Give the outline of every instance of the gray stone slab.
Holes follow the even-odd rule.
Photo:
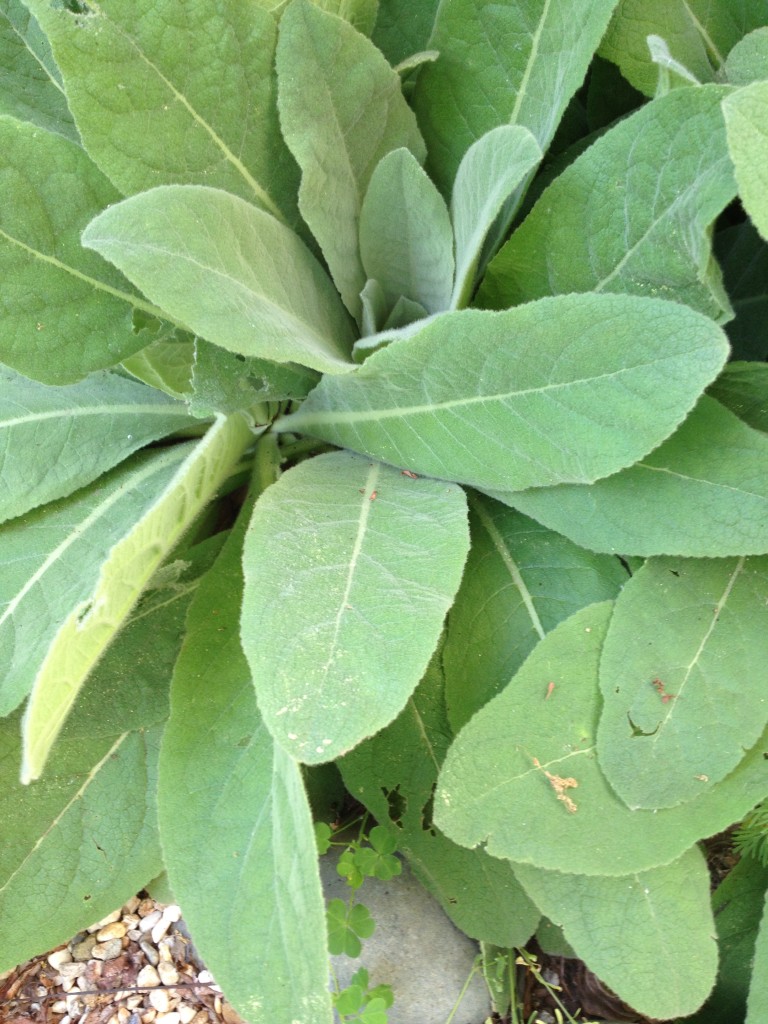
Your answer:
[[[367,907],[376,923],[374,935],[364,942],[361,956],[357,959],[341,956],[333,957],[333,968],[343,988],[356,970],[363,965],[369,972],[371,985],[386,983],[392,986],[396,1001],[388,1013],[389,1024],[445,1024],[471,972],[479,947],[455,927],[439,905],[416,880],[405,863],[402,874],[386,882],[367,878],[355,898]],[[482,1024],[491,1014],[490,996],[481,975],[476,972],[450,1024]],[[339,851],[334,850],[320,859],[321,876],[327,897],[348,900],[350,889],[334,868]]]

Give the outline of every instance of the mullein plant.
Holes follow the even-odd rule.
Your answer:
[[[646,1016],[714,1021],[725,991],[731,1020],[768,1017],[768,926],[761,926],[767,871],[748,857],[712,897],[700,841],[738,822],[768,795],[768,385],[765,282],[768,265],[768,0],[419,0],[2,0],[0,131],[0,792],[0,971],[65,940],[164,871],[207,965],[248,1024],[329,1024],[328,936],[308,791],[334,766],[454,922],[473,938],[508,950],[552,932],[622,998]],[[726,909],[743,907],[741,973],[734,987]]]

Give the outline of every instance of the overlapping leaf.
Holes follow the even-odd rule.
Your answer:
[[[331,1020],[330,1000],[326,991],[325,911],[319,879],[314,833],[298,766],[274,743],[258,715],[249,669],[241,648],[237,625],[242,589],[242,529],[237,527],[212,570],[205,576],[190,611],[185,642],[173,675],[170,718],[164,737],[161,757],[159,803],[161,835],[174,894],[180,901],[197,946],[238,1012],[250,1020],[288,1021],[302,1012],[312,1024]]]
[[[733,412],[742,420],[755,429],[768,434],[768,364],[757,362],[737,362],[729,363],[718,378],[708,389],[708,393]]]
[[[600,682],[604,705],[596,740],[600,767],[619,796],[631,807],[668,807],[694,798],[726,776],[758,740],[768,721],[768,701],[764,701],[764,672],[768,657],[768,558],[739,559],[650,559],[627,584],[617,602],[600,662]]]
[[[260,709],[273,736],[298,759],[311,763],[332,760],[390,722],[400,712],[422,676],[440,636],[443,620],[458,587],[469,543],[464,494],[456,485],[405,476],[392,468],[348,453],[329,453],[298,464],[267,489],[256,504],[244,551],[245,583],[242,623],[243,647],[250,664]]]
[[[189,0],[181,17],[176,0],[103,0],[98,4],[55,5],[46,0],[25,0],[47,34],[63,76],[69,104],[89,155],[124,195],[167,183],[202,184],[223,188],[258,204],[290,223],[294,223],[297,170],[281,138],[276,111],[273,66],[277,29],[274,16],[243,0]]]
[[[741,199],[752,221],[764,239],[768,239],[768,201],[765,196],[768,185],[768,133],[766,129],[765,111],[768,104],[768,82],[762,81],[742,88],[725,98],[723,105],[730,154],[733,161]]]
[[[716,319],[729,307],[712,260],[709,226],[737,192],[726,142],[721,104],[729,89],[717,85],[703,88],[680,90],[640,109],[600,138],[569,166],[541,196],[531,213],[490,265],[478,297],[480,304],[500,309],[545,295],[587,291],[614,291],[676,299]]]
[[[438,0],[423,0],[418,4],[413,4],[411,0],[379,0],[379,9],[372,39],[393,66],[427,49],[434,21],[436,11],[439,5]]]
[[[747,1004],[747,1015],[745,1024],[760,1024],[768,1012],[768,895],[763,902],[763,916],[754,951],[752,979]]]
[[[445,674],[448,716],[455,732],[484,704],[503,689],[540,639],[562,620],[588,604],[616,597],[629,575],[616,557],[595,555],[503,505],[476,494],[470,494],[471,547],[463,579],[448,618],[442,663]]]
[[[0,368],[0,521],[11,519],[39,505],[67,495],[84,486],[148,442],[188,425],[191,421],[186,409],[155,391],[117,376],[105,373],[95,374],[76,384],[60,387],[46,386],[30,380],[6,368]]]
[[[540,915],[522,891],[508,863],[489,856],[484,850],[468,850],[450,841],[432,825],[432,801],[437,775],[453,735],[446,715],[443,678],[440,668],[441,651],[439,647],[424,677],[397,719],[371,739],[365,741],[338,762],[347,787],[383,825],[418,877],[458,927],[472,937],[508,948],[525,944],[534,931]]]
[[[500,124],[516,124],[530,129],[542,150],[546,150],[570,98],[582,83],[590,61],[616,5],[616,0],[596,0],[586,7],[577,0],[537,0],[493,5],[479,0],[454,0],[438,5],[429,47],[440,52],[438,60],[423,67],[416,86],[415,105],[429,151],[428,169],[443,192],[449,194],[461,158],[474,141]]]
[[[111,207],[90,223],[83,234],[83,244],[98,251],[122,270],[126,276],[170,314],[209,341],[240,354],[285,362],[294,361],[325,372],[338,373],[353,368],[347,357],[353,340],[352,325],[325,271],[297,236],[273,217],[233,195],[205,186],[169,186],[155,188]]]
[[[3,330],[0,339],[0,361],[29,376],[50,383],[71,383],[91,371],[111,365],[141,348],[144,342],[132,329],[132,308],[149,308],[121,275],[98,255],[84,251],[79,244],[80,232],[97,213],[120,197],[105,177],[94,166],[82,149],[62,136],[41,130],[32,124],[0,116],[0,151],[3,155],[3,172],[0,182],[0,276],[3,281]]]
[[[700,850],[692,849],[670,865],[620,878],[589,877],[545,871],[527,866],[515,867],[524,887],[548,917],[562,925],[565,936],[575,951],[608,986],[640,1013],[663,1019],[689,1015],[701,1005],[714,984],[717,967],[717,951],[709,892],[709,872]]]
[[[737,85],[745,85],[768,78],[768,26],[762,26],[749,33],[738,42],[729,53],[725,63],[725,73],[729,83]]]
[[[38,649],[41,655],[23,722],[24,754],[21,779],[26,782],[38,778],[52,746],[88,674],[121,627],[150,578],[196,516],[227,477],[253,436],[244,418],[238,415],[220,419],[199,442],[181,450],[181,459],[172,448],[168,460],[175,471],[156,488],[149,503],[102,559],[95,585],[91,584],[85,595],[58,614],[55,635],[47,647]]]
[[[686,421],[666,442],[631,468],[589,486],[571,486],[534,490],[507,496],[497,493],[497,497],[584,547],[597,551],[642,555],[672,554],[702,557],[768,553],[768,440],[710,397],[704,395]]]
[[[318,242],[345,305],[356,318],[361,311],[359,295],[366,281],[359,254],[357,225],[363,198],[370,178],[381,158],[392,149],[406,147],[423,160],[424,146],[413,114],[401,94],[399,78],[377,48],[350,24],[313,6],[306,0],[293,0],[282,16],[276,62],[278,75],[280,120],[285,139],[302,171],[299,206],[303,217]]]
[[[600,654],[612,608],[608,602],[589,606],[561,623],[540,642],[504,691],[481,709],[461,731],[448,752],[435,794],[435,823],[453,840],[471,848],[483,843],[489,854],[551,870],[591,875],[623,875],[670,863],[701,837],[718,832],[746,812],[768,791],[768,773],[765,768],[766,734],[728,778],[686,804],[660,810],[630,810],[614,793],[598,766],[595,747],[601,701],[598,680]]]
[[[324,379],[305,401],[298,413],[281,422],[278,429],[304,432],[417,472],[486,488],[522,489],[560,481],[592,481],[634,463],[671,433],[722,366],[728,349],[723,335],[712,322],[679,304],[630,296],[586,294],[545,299],[503,312],[468,310],[440,315],[415,335],[397,341],[372,355],[354,375]]]

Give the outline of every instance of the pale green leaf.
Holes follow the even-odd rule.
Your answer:
[[[710,395],[728,408],[747,424],[757,430],[768,433],[768,364],[759,362],[737,362],[728,363],[721,374],[708,390]]]
[[[0,521],[11,519],[39,505],[67,495],[82,487],[147,443],[193,423],[185,408],[153,390],[113,374],[96,373],[76,384],[58,387],[42,385],[0,366]]]
[[[190,450],[188,446],[169,449],[160,453],[142,453],[73,495],[0,526],[0,714],[7,714],[25,697],[62,622],[74,609],[83,608],[98,579],[101,568],[111,549],[151,507]]]
[[[410,0],[379,0],[378,15],[372,39],[393,66],[401,63],[408,58],[427,49],[439,0],[419,0],[418,4]]]
[[[657,35],[664,39],[672,56],[701,82],[710,82],[721,78],[727,54],[742,37],[752,30],[768,23],[768,3],[763,0],[652,0],[621,0],[600,47],[601,55],[617,64],[628,81],[647,96],[654,96],[658,81],[658,68],[653,62],[647,43],[647,35]]]
[[[203,184],[229,190],[294,223],[298,172],[281,138],[277,117],[273,66],[277,29],[274,17],[247,0],[187,0],[181,17],[176,0],[103,0],[98,4],[67,5],[43,0],[24,0],[48,35],[74,117],[88,154],[124,195],[166,183]]]
[[[178,399],[187,398],[191,388],[191,376],[194,359],[194,340],[185,332],[178,332],[180,336],[175,336],[175,332],[150,343],[134,355],[122,361],[121,367],[137,379]]]
[[[21,781],[28,782],[38,777],[59,732],[84,681],[125,620],[153,573],[193,520],[222,484],[253,436],[244,418],[237,415],[228,419],[220,418],[202,439],[194,445],[150,505],[111,549],[101,566],[97,582],[60,623],[37,671],[23,722],[24,755]]]
[[[768,106],[768,82],[761,81],[738,90],[725,98],[723,104],[729,151],[734,164],[736,179],[743,204],[752,221],[764,239],[768,239],[768,200],[766,196],[768,189],[768,130],[766,126],[766,110]]]
[[[728,350],[724,335],[711,321],[679,304],[630,296],[584,294],[543,299],[505,312],[467,310],[443,314],[414,335],[375,352],[353,375],[322,380],[297,413],[280,423],[278,429],[304,432],[417,472],[487,488],[522,489],[560,481],[592,481],[633,463],[671,433],[722,366]]]
[[[298,236],[267,214],[234,195],[206,187],[173,185],[155,188],[107,209],[83,231],[83,244],[100,252],[173,317],[211,342],[238,353],[283,362],[295,361],[326,372],[339,373],[352,368],[347,356],[353,340],[353,327],[326,273]]]
[[[729,53],[725,63],[725,71],[728,81],[735,85],[747,85],[753,82],[768,78],[768,27],[763,26],[751,32],[738,42]]]
[[[428,313],[438,313],[448,308],[454,274],[453,233],[447,208],[442,198],[409,149],[400,148],[385,155],[372,174],[360,211],[359,234],[360,256],[367,278],[378,280],[389,310],[402,295],[421,304]]]
[[[470,145],[493,128],[503,124],[520,125],[530,130],[542,150],[546,151],[569,100],[582,83],[595,50],[607,26],[617,0],[595,0],[586,6],[579,0],[518,0],[498,5],[481,0],[453,0],[439,4],[429,47],[440,51],[438,60],[422,69],[415,89],[415,106],[429,151],[428,167],[440,190],[449,195],[460,160]]]
[[[189,408],[193,415],[205,418],[218,412],[227,413],[249,409],[261,402],[302,399],[318,381],[318,374],[304,367],[286,363],[280,364],[257,358],[244,356],[224,350],[201,339],[196,339],[194,347],[194,362],[192,370],[193,392],[189,399]]]
[[[507,507],[476,494],[470,494],[470,524],[472,543],[462,582],[450,612],[442,662],[445,674],[448,716],[455,731],[465,724],[477,710],[503,689],[539,640],[561,621],[587,604],[614,598],[629,576],[617,558],[589,552]]]
[[[676,91],[634,113],[601,137],[580,156],[544,191],[528,217],[491,263],[478,296],[479,304],[501,309],[549,294],[591,291],[620,292],[674,299],[717,319],[729,308],[712,257],[709,227],[736,193],[720,104],[728,88],[711,86]]]
[[[691,1014],[702,1004],[714,984],[717,968],[717,952],[709,889],[709,874],[702,853],[692,848],[672,864],[620,878],[588,877],[544,871],[527,866],[515,867],[521,882],[546,916],[562,926],[566,938],[576,953],[604,983],[638,1012],[663,1019]]]
[[[242,531],[238,527],[201,584],[187,619],[187,635],[172,678],[170,719],[162,743],[159,796],[160,828],[170,881],[198,949],[231,1002],[244,1019],[254,1021],[302,1020],[316,1024],[332,1020],[326,987],[325,916],[312,823],[298,767],[272,740],[259,717],[248,667],[240,643],[237,626],[242,589]]]
[[[334,14],[350,23],[358,31],[370,37],[374,29],[377,19],[379,0],[312,0],[313,4],[322,10]]]
[[[424,156],[424,146],[414,116],[401,94],[399,79],[379,50],[347,22],[302,0],[293,0],[281,19],[276,61],[278,75],[280,120],[285,139],[302,172],[298,203],[303,217],[318,242],[345,305],[356,318],[360,316],[360,294],[366,280],[358,249],[358,221],[365,191],[378,162],[390,150],[406,146],[420,161]]]
[[[272,734],[288,750],[308,764],[331,760],[395,719],[422,676],[440,636],[443,620],[457,590],[469,543],[464,494],[456,485],[408,477],[385,465],[337,451],[304,461],[283,475],[257,502],[244,548],[245,588],[241,629],[244,649],[252,670],[259,707]]]
[[[1,0],[0,5],[0,112],[35,124],[49,131],[56,132],[76,143],[80,140],[66,101],[60,75],[53,61],[49,44],[38,24],[20,0]]]
[[[556,626],[537,646],[503,692],[484,706],[461,731],[446,756],[435,797],[435,823],[449,838],[471,848],[484,843],[488,854],[552,870],[604,876],[624,875],[672,862],[699,838],[721,831],[757,803],[768,789],[765,765],[767,733],[730,776],[695,799],[671,809],[632,811],[616,796],[597,765],[595,744],[601,701],[598,682],[599,659],[612,606],[607,602],[587,607]]]
[[[616,604],[600,661],[600,683],[604,704],[596,741],[600,766],[617,794],[632,808],[668,807],[692,799],[725,777],[759,739],[768,721],[768,700],[764,695],[765,667],[768,662],[768,558],[739,559],[649,559],[626,585]]]
[[[525,128],[515,125],[502,125],[488,132],[469,147],[458,168],[451,197],[451,212],[456,242],[456,272],[451,304],[452,309],[466,306],[472,294],[484,241],[502,208],[521,186],[542,158],[542,151],[532,134]]]
[[[768,895],[763,902],[763,916],[754,950],[752,980],[750,987],[747,1005],[747,1014],[745,1024],[761,1024],[768,1014]]]
[[[27,375],[50,383],[70,383],[93,370],[108,367],[141,348],[144,342],[133,330],[131,316],[134,307],[150,309],[123,277],[97,254],[85,252],[79,245],[80,231],[102,208],[120,198],[107,179],[97,170],[80,147],[61,136],[41,130],[31,124],[0,115],[0,151],[4,156],[0,181],[0,277],[3,282],[3,330],[0,339],[0,360]]]
[[[664,554],[706,557],[768,553],[768,439],[711,398],[704,396],[679,429],[661,446],[632,467],[588,487],[574,485],[495,496],[590,550],[646,556]]]
[[[505,947],[522,946],[535,931],[540,914],[523,893],[508,863],[491,857],[483,850],[468,850],[455,844],[434,828],[432,820],[433,792],[439,770],[453,735],[446,715],[443,678],[440,667],[441,651],[438,647],[423,678],[399,716],[391,724],[337,762],[348,789],[388,831],[400,852],[406,857],[415,874],[440,903],[447,914],[466,935]]]

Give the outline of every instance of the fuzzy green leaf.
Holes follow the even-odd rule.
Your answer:
[[[367,278],[378,280],[388,310],[402,296],[420,303],[429,314],[448,309],[454,273],[453,233],[447,208],[441,196],[409,150],[401,148],[386,154],[373,172],[360,211],[360,256]]]
[[[79,137],[67,105],[60,74],[52,58],[49,44],[36,21],[20,0],[1,0],[0,5],[0,112],[35,124],[49,131],[59,133],[74,142],[79,142]]]
[[[185,408],[153,390],[115,375],[105,373],[95,374],[76,384],[60,387],[45,386],[21,376],[6,368],[0,368],[0,522],[10,519],[44,503],[63,497],[82,487],[147,443],[189,425],[192,421]]]
[[[611,989],[640,1013],[664,1019],[689,1015],[701,1005],[715,983],[717,955],[709,890],[709,875],[702,853],[693,848],[672,864],[620,878],[588,877],[544,871],[520,865],[517,876],[548,918],[563,926],[564,935],[576,953]]]
[[[313,829],[298,767],[272,740],[258,715],[248,666],[241,648],[237,626],[242,589],[242,530],[237,528],[200,586],[190,610],[184,644],[173,675],[170,716],[161,751],[159,799],[160,827],[170,880],[200,952],[239,1013],[248,1020],[288,1021],[305,1012],[307,1021],[331,1022],[330,1001],[326,992],[325,910],[320,886]]]
[[[38,778],[52,746],[84,681],[125,620],[153,573],[228,475],[253,436],[245,420],[238,415],[228,419],[220,418],[201,440],[189,448],[183,446],[180,460],[172,448],[170,462],[176,457],[175,472],[154,495],[152,501],[108,552],[101,564],[97,581],[68,613],[64,619],[58,617],[58,628],[38,667],[23,723],[24,754],[22,768],[22,782]]]
[[[71,383],[91,371],[108,367],[141,348],[145,343],[132,327],[132,307],[149,308],[120,274],[97,254],[85,252],[79,245],[80,232],[97,213],[120,197],[79,146],[56,134],[46,132],[29,123],[0,116],[0,151],[4,155],[0,182],[0,277],[3,282],[3,330],[0,336],[0,361],[26,375],[50,383]]]
[[[267,214],[234,195],[207,187],[170,185],[153,189],[111,207],[90,223],[83,234],[83,244],[100,252],[174,317],[211,342],[238,353],[283,362],[296,362],[336,374],[353,368],[347,357],[353,340],[352,325],[321,265],[294,233]]]
[[[122,361],[121,367],[138,380],[177,399],[185,399],[190,396],[195,340],[186,332],[170,332],[150,343],[134,355]],[[199,414],[190,407],[190,413],[195,416]]]
[[[379,0],[378,15],[372,38],[393,66],[397,65],[427,49],[439,0],[421,0],[417,5],[411,0]]]
[[[650,97],[656,92],[659,76],[658,67],[652,60],[647,41],[648,35],[656,35],[664,39],[672,56],[701,82],[711,82],[720,77],[727,55],[733,46],[747,33],[768,23],[768,3],[764,0],[728,0],[724,2],[708,0],[621,0],[600,47],[600,54],[618,65],[623,74],[634,87]]]
[[[570,165],[541,196],[530,214],[490,265],[477,299],[481,305],[503,308],[546,295],[588,291],[611,291],[676,299],[716,319],[729,309],[711,254],[709,226],[735,195],[736,188],[727,147],[721,104],[729,89],[710,86],[678,91],[645,106],[605,134]]]
[[[532,134],[525,128],[515,125],[502,125],[488,132],[469,147],[459,166],[454,183],[451,200],[451,212],[456,242],[456,271],[451,308],[463,308],[471,296],[484,241],[503,206],[522,185],[526,178],[542,158],[542,151]]]
[[[768,27],[761,27],[749,33],[735,45],[728,55],[725,64],[725,72],[729,83],[737,85],[745,85],[768,78]]]
[[[577,0],[521,0],[496,5],[485,0],[452,0],[439,4],[429,47],[440,52],[437,61],[422,68],[415,91],[415,106],[429,151],[428,169],[443,192],[449,194],[461,158],[473,142],[498,125],[514,124],[529,128],[542,150],[546,151],[569,100],[582,83],[592,57],[616,4],[616,0],[594,0],[587,6]]]
[[[202,184],[223,188],[258,204],[291,224],[296,220],[297,169],[282,140],[277,120],[273,66],[277,29],[274,17],[245,0],[187,0],[181,15],[176,0],[103,0],[98,4],[58,4],[45,0],[24,0],[48,36],[63,77],[69,103],[89,155],[124,195],[164,184]]]
[[[348,23],[302,0],[293,0],[282,16],[276,62],[278,75],[280,120],[286,142],[302,170],[299,205],[303,217],[318,242],[345,305],[356,318],[360,316],[360,293],[366,281],[358,249],[358,221],[365,191],[377,163],[390,150],[406,146],[420,161],[424,156],[424,146],[414,116],[401,94],[399,78],[377,48]]]
[[[598,766],[595,747],[601,701],[598,682],[599,658],[612,608],[608,602],[589,606],[558,625],[539,643],[504,691],[477,713],[458,735],[446,757],[435,797],[435,822],[451,839],[471,848],[484,842],[488,854],[548,869],[592,875],[624,875],[672,862],[699,838],[717,833],[744,814],[768,789],[765,762],[767,733],[727,778],[688,803],[659,810],[630,810],[614,793]]]
[[[754,950],[752,981],[750,987],[747,1005],[747,1015],[745,1024],[759,1024],[766,1019],[768,1012],[768,894],[763,901],[763,915]]]
[[[273,736],[296,757],[309,763],[332,760],[391,721],[399,713],[421,677],[438,640],[443,620],[457,590],[469,543],[464,494],[456,485],[406,477],[392,468],[345,453],[330,453],[305,461],[283,475],[257,502],[244,548],[245,586],[242,623],[243,647],[250,663],[260,709]]]
[[[704,396],[682,426],[664,444],[630,468],[590,486],[568,486],[495,496],[590,550],[646,556],[664,554],[705,557],[768,553],[768,439],[711,398]]]
[[[709,394],[732,411],[743,421],[755,429],[768,434],[768,364],[756,362],[737,362],[729,363],[708,390]]]
[[[491,857],[484,850],[467,850],[448,839],[432,825],[433,794],[438,772],[453,734],[446,715],[439,647],[423,678],[396,720],[337,762],[349,790],[386,829],[416,875],[459,928],[472,937],[507,947],[524,945],[535,930],[540,915],[523,892],[507,862]]]
[[[616,792],[632,808],[670,807],[697,796],[725,777],[759,739],[768,721],[768,701],[763,697],[765,665],[768,661],[768,557],[748,559],[650,559],[626,585],[617,602],[605,642],[600,665],[600,682],[604,705],[597,736],[597,750],[601,768]]]
[[[716,376],[726,357],[727,344],[721,331],[709,320],[678,304],[630,296],[585,294],[544,299],[506,312],[467,310],[440,315],[416,334],[376,351],[353,375],[324,379],[294,415],[280,422],[278,429],[304,432],[420,473],[487,488],[515,490],[561,481],[592,481],[632,464],[667,437],[682,420],[704,387]]]
[[[562,620],[588,604],[614,598],[629,576],[617,558],[590,553],[506,506],[474,493],[470,495],[471,548],[462,582],[448,617],[446,641],[442,654],[448,715],[455,732],[479,709],[504,688],[539,640]]]
[[[763,81],[744,87],[724,99],[723,104],[729,151],[734,164],[736,180],[739,187],[739,194],[752,221],[764,239],[768,239],[768,200],[766,196],[768,189],[768,136],[765,113],[768,102],[768,82]]]

